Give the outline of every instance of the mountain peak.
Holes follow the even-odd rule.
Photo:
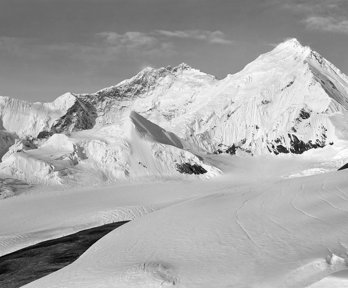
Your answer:
[[[295,38],[289,38],[287,39],[280,44],[291,46],[294,47],[303,47],[303,45]]]
[[[302,53],[307,50],[311,50],[308,48],[310,47],[304,46],[295,38],[291,38],[284,41],[277,45],[274,51],[294,51]]]

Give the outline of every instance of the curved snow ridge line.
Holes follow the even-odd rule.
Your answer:
[[[105,224],[122,221],[130,221],[147,214],[155,211],[159,209],[159,207],[151,206],[146,207],[144,206],[126,206],[128,207],[124,207],[113,210],[99,212],[96,217],[100,221],[104,224]]]
[[[21,234],[10,235],[0,236],[0,256],[2,256],[11,253],[29,246],[34,245],[43,241],[49,240],[74,233],[74,229],[70,227],[63,227],[65,228],[49,229],[32,232]]]
[[[89,224],[72,224],[66,223],[67,226],[31,232],[23,234],[0,236],[0,257],[26,247],[45,241],[61,237],[67,236],[67,235],[106,224],[123,221],[130,221],[157,210],[163,208],[163,205],[159,205],[155,206],[132,206],[122,207],[107,211],[102,211],[94,215],[90,216],[91,221],[86,220],[86,216],[75,218],[71,221]]]
[[[235,218],[235,221],[237,224],[245,234],[250,241],[257,247],[259,248],[258,245],[251,235],[248,230],[243,223],[240,218],[240,213],[242,210],[247,204],[251,199],[255,198],[255,196],[253,197],[251,197],[244,200],[240,206],[236,209],[234,214]]]
[[[17,247],[17,243],[19,243],[25,241],[27,240],[25,239],[30,239],[30,234],[25,235],[17,234],[19,235],[4,236],[0,236],[0,256],[2,256],[10,253],[20,249],[21,249],[19,244]],[[31,244],[27,245],[28,246]],[[22,247],[23,248],[26,246]]]
[[[293,197],[292,198],[289,202],[289,203],[292,208],[300,213],[306,217],[308,217],[318,221],[324,224],[330,224],[323,220],[311,214],[297,206],[295,202],[298,196],[299,192],[295,192]],[[304,197],[305,193],[304,187],[305,186],[301,185],[300,191],[302,195],[300,196]],[[321,201],[323,200],[321,199],[320,199]]]

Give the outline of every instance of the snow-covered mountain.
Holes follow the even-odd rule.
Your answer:
[[[0,98],[0,154],[0,198],[26,193],[20,196],[0,201],[0,255],[5,255],[30,245],[108,223],[127,220],[133,220],[108,234],[94,244],[75,262],[54,273],[28,284],[27,288],[80,287],[180,287],[184,288],[239,287],[295,288],[348,287],[348,233],[346,226],[348,219],[348,170],[335,171],[348,161],[348,78],[318,54],[291,38],[248,65],[240,72],[220,80],[183,64],[173,68],[145,69],[135,76],[116,85],[91,94],[66,93],[51,103],[30,103],[5,97]],[[49,187],[35,184],[67,184]],[[116,182],[109,185],[100,185],[107,182]]]
[[[254,155],[291,153],[301,154],[308,150],[339,144],[348,139],[348,134],[345,127],[348,122],[348,78],[333,65],[308,47],[304,47],[294,38],[282,43],[269,52],[260,56],[238,73],[220,80],[183,64],[176,67],[146,68],[132,78],[92,94],[64,94],[51,103],[30,103],[6,97],[0,97],[0,108],[1,130],[0,137],[2,161],[0,165],[1,174],[14,177],[28,182],[53,184],[75,182],[86,183],[148,176],[178,176],[182,174],[196,174],[200,177],[210,177],[218,174],[219,170],[204,160],[205,153],[249,154]]]

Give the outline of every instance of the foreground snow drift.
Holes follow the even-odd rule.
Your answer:
[[[347,172],[343,171],[317,176],[284,180],[278,185],[263,184],[246,189],[242,193],[234,193],[229,190],[190,200],[171,206],[137,219],[106,236],[94,245],[79,259],[71,265],[25,287],[187,287],[191,288],[216,287],[306,287],[337,271],[348,269],[348,232],[346,225],[348,218],[348,182]]]

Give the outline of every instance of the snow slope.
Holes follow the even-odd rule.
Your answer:
[[[99,185],[86,188],[69,188],[52,191],[46,188],[0,201],[0,255],[6,254],[29,245],[113,221],[134,219],[134,221],[117,230],[91,247],[77,262],[52,275],[32,283],[29,287],[170,287],[175,280],[175,287],[254,287],[304,287],[342,268],[339,260],[335,265],[325,264],[331,253],[344,258],[347,239],[345,226],[348,208],[345,200],[348,196],[347,170],[308,177],[288,178],[283,176],[322,165],[322,159],[329,159],[334,147],[330,146],[312,152],[320,154],[322,158],[312,156],[306,159],[301,155],[260,156],[249,158],[226,155],[210,155],[207,161],[222,170],[223,174],[208,181],[200,181],[194,178],[164,178],[120,183],[104,186]],[[327,287],[336,287],[332,283],[346,281],[341,278],[329,278],[320,283],[329,283]]]
[[[166,207],[136,219],[123,227],[112,232],[103,238],[94,245],[74,263],[61,270],[34,282],[24,287],[186,287],[297,287],[306,287],[333,273],[348,269],[347,261],[348,233],[346,227],[348,206],[347,171],[342,171],[316,176],[297,178],[252,184],[242,187],[229,182],[215,181],[215,189],[211,185],[207,196],[201,195]],[[196,189],[203,186],[196,182]],[[338,280],[330,277],[329,282]]]

